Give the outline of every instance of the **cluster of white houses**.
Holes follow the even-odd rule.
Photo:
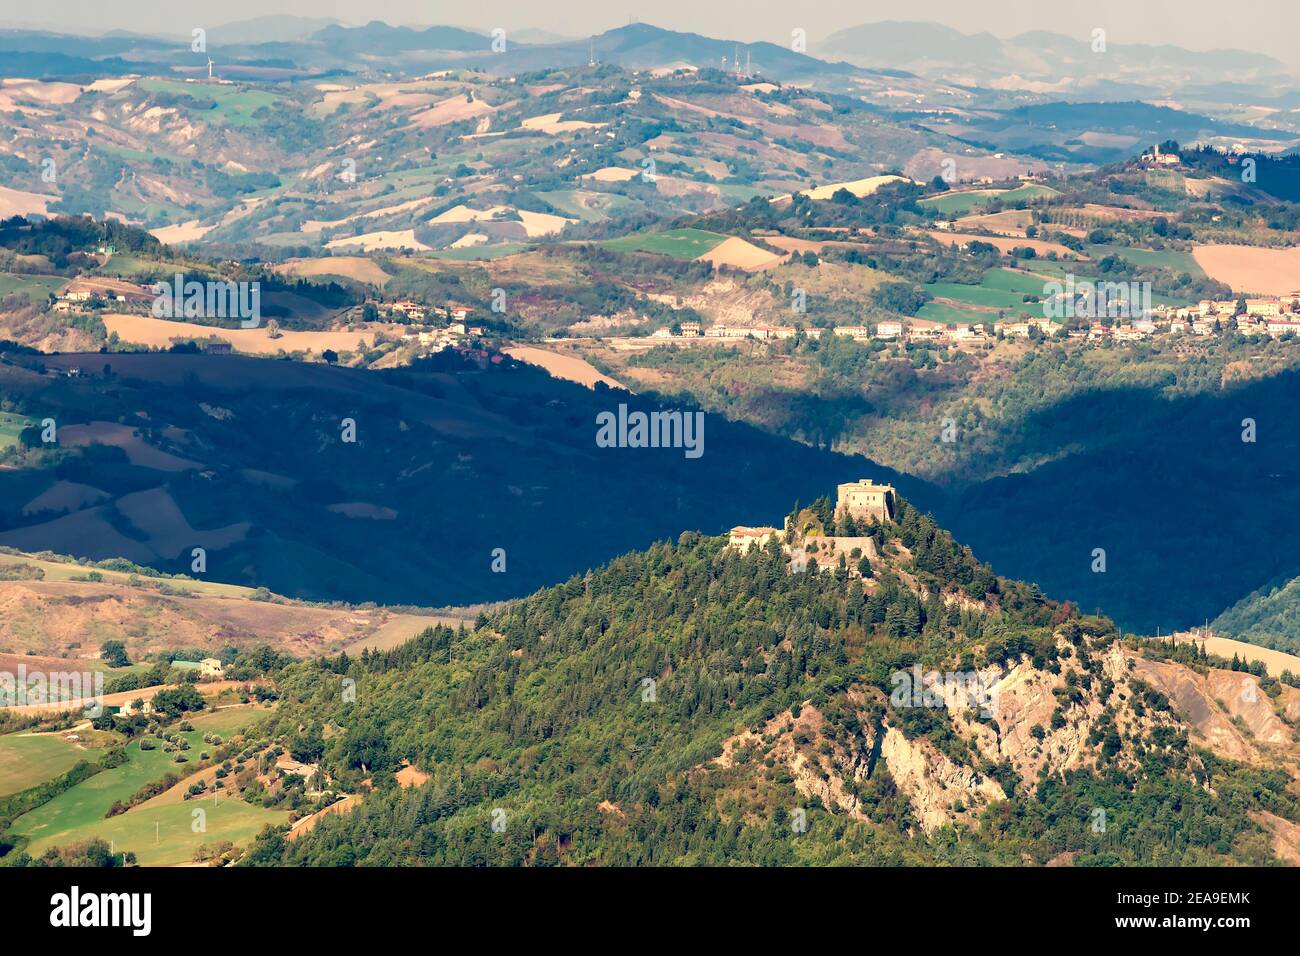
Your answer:
[[[484,331],[481,327],[469,326],[462,322],[454,322],[444,327],[411,327],[403,331],[403,341],[408,344],[417,343],[433,352],[463,344],[466,338],[483,335]]]
[[[75,279],[53,298],[52,311],[59,313],[84,312],[97,303],[118,308],[133,305],[148,305],[155,297],[149,289],[130,282],[118,280],[105,280],[97,282]]]
[[[1234,328],[1249,334],[1266,334],[1276,338],[1289,333],[1300,333],[1300,290],[1281,297],[1271,297],[1219,300],[1201,300],[1197,305],[1177,308],[1158,307],[1152,311],[1174,332],[1190,332],[1205,335]]]
[[[1208,336],[1231,330],[1277,337],[1291,333],[1300,335],[1300,290],[1285,296],[1201,301],[1195,305],[1181,307],[1157,305],[1139,317],[1094,321],[1081,327],[1071,328],[1065,333],[1071,339],[1134,341],[1161,334],[1182,334]],[[800,335],[818,340],[826,332],[857,340],[909,341],[963,344],[987,341],[999,333],[1006,338],[1028,337],[1035,331],[1049,337],[1066,329],[1065,323],[1044,317],[1021,318],[1017,320],[985,323],[951,324],[920,319],[883,321],[873,325],[836,326],[830,329],[759,325],[714,325],[703,329],[698,321],[683,322],[675,330],[659,329],[650,337],[659,339],[714,340],[788,340]]]
[[[665,328],[654,331],[651,338],[757,339],[762,340],[789,339],[794,337],[800,330],[794,327],[782,326],[755,325],[739,326],[715,325],[703,329],[700,323],[695,321],[681,322],[675,331]],[[804,328],[803,334],[811,338],[819,338],[823,330],[816,328]]]
[[[484,335],[484,328],[468,325],[470,310],[462,307],[431,308],[411,300],[402,300],[387,306],[392,317],[404,317],[411,325],[403,331],[403,340],[409,344],[416,343],[432,352],[461,345],[467,337]],[[425,325],[438,314],[446,318],[446,324],[441,326]]]
[[[830,329],[759,325],[745,326],[716,325],[701,329],[699,322],[682,322],[678,331],[659,329],[650,337],[659,339],[754,340],[774,340],[791,339],[800,334],[808,338],[819,339],[827,332],[860,341],[875,339],[888,341],[897,340],[948,342],[982,341],[990,336],[984,324],[950,324],[920,319],[882,321],[874,325],[836,326]],[[1032,326],[1049,335],[1061,324],[1047,319],[1030,319],[1025,321],[1002,324],[1003,334],[1009,336],[1028,336]]]
[[[741,340],[745,339],[772,340],[791,339],[800,333],[808,338],[819,339],[826,331],[861,341],[869,339],[894,340],[908,338],[972,337],[983,334],[983,326],[955,326],[918,319],[883,321],[873,326],[836,326],[829,330],[812,327],[797,328],[790,326],[746,325],[741,326],[717,325],[701,328],[700,322],[690,321],[681,323],[677,331],[660,329],[653,333],[652,338]]]
[[[432,307],[410,300],[383,302],[371,300],[368,304],[374,305],[381,315],[410,326],[403,337],[418,340],[421,345],[454,345],[467,336],[483,335],[483,329],[469,324],[471,309],[459,306]],[[53,298],[52,310],[61,313],[86,311],[96,304],[118,308],[133,306],[146,306],[157,298],[149,288],[123,280],[95,279],[74,279]]]
[[[400,315],[410,322],[424,322],[432,314],[439,313],[443,315],[449,323],[463,323],[468,320],[470,313],[469,309],[461,307],[432,308],[411,300],[401,300],[386,306],[381,303],[375,303],[380,309],[387,308],[391,314],[395,317]]]

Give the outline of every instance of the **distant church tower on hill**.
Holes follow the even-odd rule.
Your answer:
[[[845,511],[856,520],[869,517],[873,517],[882,522],[893,519],[895,491],[892,485],[878,485],[867,479],[862,479],[858,481],[837,485],[837,512]]]

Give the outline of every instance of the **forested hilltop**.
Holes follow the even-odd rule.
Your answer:
[[[1211,622],[1212,630],[1241,640],[1293,654],[1300,650],[1300,577],[1273,583],[1248,595]]]
[[[1147,656],[1105,619],[1044,598],[1035,586],[997,577],[929,518],[899,498],[893,522],[839,528],[825,498],[787,518],[783,539],[740,553],[725,540],[689,533],[534,594],[465,630],[434,629],[395,650],[293,664],[277,680],[281,704],[267,733],[296,760],[320,768],[302,802],[366,794],[351,812],[323,815],[289,841],[282,828],[265,830],[244,860],[262,864],[809,864],[1046,863],[1162,865],[1269,862],[1285,850],[1276,834],[1300,818],[1300,803],[1287,790],[1290,723],[1284,745],[1243,738],[1241,749],[1214,748],[1159,687],[1209,681],[1222,672],[1186,648]],[[1300,692],[1269,678],[1233,674],[1252,682],[1270,719]],[[982,701],[951,689],[954,673],[990,689]],[[914,696],[898,694],[910,675],[924,674]]]

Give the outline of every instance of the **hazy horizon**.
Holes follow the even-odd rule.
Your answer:
[[[588,37],[636,20],[661,27],[726,39],[788,43],[791,29],[804,28],[810,40],[809,53],[816,55],[816,41],[848,27],[889,20],[939,23],[967,33],[987,32],[1003,38],[1038,29],[1086,38],[1096,26],[1106,30],[1111,43],[1169,44],[1196,50],[1236,48],[1286,59],[1300,38],[1300,23],[1287,0],[1258,0],[1250,17],[1229,17],[1207,0],[1178,3],[1161,0],[1137,7],[1128,0],[1097,0],[1086,9],[1062,3],[1029,8],[1009,0],[995,0],[977,7],[961,0],[933,0],[922,8],[903,10],[892,4],[846,0],[826,0],[812,8],[792,11],[790,4],[764,0],[703,5],[680,0],[662,0],[652,5],[626,0],[572,0],[562,5],[523,4],[516,0],[480,0],[477,17],[466,18],[464,6],[405,0],[371,0],[361,17],[357,5],[336,0],[226,0],[209,13],[180,9],[160,9],[150,0],[119,0],[109,8],[97,0],[55,0],[47,17],[0,17],[0,26],[95,34],[121,29],[141,33],[187,35],[195,26],[212,27],[270,15],[336,19],[353,26],[376,20],[407,26],[451,25],[486,31],[498,26],[516,30],[533,29],[574,37]]]

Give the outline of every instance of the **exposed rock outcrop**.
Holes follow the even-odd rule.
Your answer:
[[[913,811],[923,830],[928,833],[947,825],[972,821],[974,813],[992,801],[1005,799],[1006,795],[1001,786],[969,767],[957,764],[941,753],[928,741],[907,739],[898,728],[886,726],[879,753],[900,792],[907,796]]]
[[[1258,678],[1248,673],[1211,668],[1203,675],[1183,664],[1135,658],[1135,672],[1168,695],[1205,746],[1217,755],[1230,759],[1252,762],[1261,762],[1260,745],[1289,746],[1293,741],[1293,732],[1277,714],[1272,699],[1261,689]]]

